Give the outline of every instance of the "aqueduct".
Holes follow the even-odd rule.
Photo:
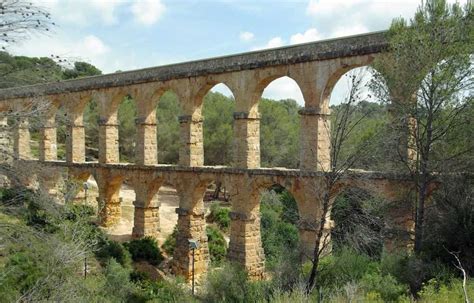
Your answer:
[[[320,204],[325,173],[329,165],[330,148],[327,124],[329,117],[329,99],[333,86],[343,74],[353,68],[370,64],[374,57],[388,46],[383,31],[362,35],[197,61],[46,84],[0,90],[0,111],[17,113],[47,103],[48,107],[41,132],[39,160],[32,160],[27,116],[17,115],[19,121],[12,132],[15,163],[40,167],[37,173],[44,187],[53,187],[59,172],[67,172],[70,178],[85,180],[92,174],[97,181],[99,190],[98,202],[105,206],[101,209],[101,223],[106,226],[113,225],[120,216],[119,188],[125,180],[131,184],[136,194],[133,234],[138,237],[157,234],[159,227],[159,202],[152,198],[164,182],[174,184],[179,196],[177,246],[174,253],[175,272],[188,278],[191,273],[191,255],[187,239],[199,239],[201,244],[196,254],[196,273],[205,272],[209,260],[203,208],[203,197],[209,184],[218,181],[222,182],[230,192],[232,206],[230,239],[228,258],[243,265],[254,278],[262,277],[264,269],[264,256],[260,238],[259,191],[277,182],[291,192],[297,201],[300,217],[299,227],[301,243],[305,250],[312,251],[315,235],[315,224],[321,211]],[[258,102],[266,85],[281,76],[288,76],[297,82],[304,97],[305,104],[301,112],[300,169],[260,168],[260,142]],[[230,88],[235,98],[234,125],[234,166],[203,166],[203,122],[201,111],[204,95],[217,83],[223,83]],[[183,114],[180,118],[179,165],[159,165],[157,149],[156,105],[161,95],[169,89],[177,94]],[[136,164],[119,164],[117,111],[119,103],[125,96],[131,96],[137,105]],[[404,180],[392,175],[370,172],[350,172],[342,179],[340,188],[358,186],[384,196],[388,200],[396,200],[399,189],[406,186]],[[93,98],[99,106],[99,162],[85,162],[85,138],[83,116],[85,106]],[[66,161],[57,161],[55,114],[62,107],[67,116]],[[400,212],[394,224],[406,230],[411,229],[410,211]],[[7,124],[7,114],[1,122]]]

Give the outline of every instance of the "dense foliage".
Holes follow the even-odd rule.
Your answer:
[[[154,238],[150,237],[145,237],[140,239],[135,239],[129,242],[126,242],[124,245],[129,251],[134,261],[146,261],[153,265],[159,265],[164,259],[158,246],[158,244]]]

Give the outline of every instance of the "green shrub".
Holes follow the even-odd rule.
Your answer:
[[[337,250],[341,247],[350,246],[356,251],[367,254],[372,257],[380,257],[383,247],[383,240],[382,233],[383,225],[382,212],[379,205],[385,205],[388,203],[372,197],[367,191],[356,188],[344,191],[336,197],[332,207],[331,216],[335,223],[335,227],[331,230],[331,239],[333,243],[333,249]],[[374,207],[375,204],[379,207]]]
[[[58,227],[52,215],[35,202],[32,201],[28,203],[26,215],[26,221],[27,225],[40,229],[44,230],[45,232],[52,233],[58,231]]]
[[[318,284],[324,288],[332,289],[333,288],[341,287],[349,282],[359,281],[367,274],[376,273],[378,269],[378,264],[365,255],[357,253],[348,248],[345,248],[331,256],[327,256],[321,259],[319,266],[319,270],[320,272],[318,280]]]
[[[210,213],[207,218],[208,222],[215,223],[221,230],[226,232],[229,229],[231,220],[230,219],[230,209],[225,207],[221,207],[218,202],[213,202],[210,208]]]
[[[217,228],[213,226],[207,226],[206,231],[208,239],[208,245],[211,262],[218,264],[225,259],[227,252],[227,243],[221,231]]]
[[[133,240],[129,242],[124,243],[124,245],[129,251],[134,261],[146,261],[153,265],[159,265],[164,259],[159,248],[157,243],[155,239],[151,237],[143,237],[145,238]]]
[[[30,254],[22,252],[18,252],[10,256],[5,266],[5,273],[8,274],[1,278],[5,279],[0,284],[6,283],[23,293],[32,288],[36,283],[44,274],[43,270],[37,259],[36,261]]]
[[[408,294],[408,287],[401,284],[391,275],[387,275],[383,276],[379,273],[367,273],[361,280],[361,286],[365,291],[367,293],[378,293],[382,299],[386,302],[393,302],[398,300],[402,296]]]
[[[162,248],[166,253],[168,256],[172,256],[174,252],[174,250],[176,246],[176,239],[178,231],[176,226],[175,226],[172,233],[168,236],[162,246]]]
[[[81,218],[87,218],[92,216],[96,213],[93,207],[89,205],[79,204],[74,204],[68,206],[64,215],[65,219],[72,221],[76,221]]]
[[[282,208],[281,218],[284,222],[289,223],[293,225],[297,224],[299,220],[299,216],[298,207],[296,201],[292,195],[287,190],[283,190],[279,196],[279,198],[282,204],[283,210]]]
[[[141,289],[141,294],[146,298],[146,302],[174,302],[178,303],[185,302],[197,302],[196,298],[193,298],[188,287],[184,281],[178,278],[173,280],[153,281],[142,281],[138,283],[138,284]]]
[[[389,274],[396,278],[400,283],[409,285],[411,293],[414,295],[420,290],[425,282],[434,278],[443,283],[449,284],[454,275],[451,269],[448,268],[443,264],[436,260],[426,260],[419,256],[413,255],[409,255],[406,253],[388,254],[384,253],[381,260],[380,265],[381,271],[383,275]]]
[[[424,229],[423,246],[423,256],[432,260],[436,259],[448,266],[452,268],[453,257],[448,251],[460,252],[460,257],[464,267],[470,276],[474,276],[474,209],[474,178],[466,176],[447,176],[443,177],[440,183],[440,188],[434,191],[430,206],[426,211],[425,220],[426,228]]]
[[[462,284],[462,280],[458,279],[454,280],[448,284],[443,284],[436,280],[432,279],[427,282],[419,293],[419,302],[433,303],[456,302],[464,302],[464,296]],[[474,298],[474,280],[470,278],[466,284],[468,295],[471,300]]]
[[[136,283],[139,282],[143,282],[149,280],[150,280],[150,276],[148,273],[141,271],[133,270],[130,274],[130,279],[131,281]]]
[[[117,262],[124,267],[130,267],[131,263],[131,257],[129,252],[121,243],[104,238],[101,238],[99,244],[99,248],[95,253],[96,257],[104,267],[109,262],[112,257],[116,262]]]
[[[297,287],[290,291],[281,291],[280,289],[276,289],[267,302],[278,303],[299,302],[303,303],[304,302],[318,302],[317,293],[306,294],[304,287]]]
[[[282,217],[285,212],[285,208],[280,200],[282,194],[278,195],[273,191],[265,193],[262,197],[262,201],[260,210],[261,214],[261,230],[262,244],[266,258],[266,264],[268,268],[272,268],[280,257],[281,256],[286,256],[288,251],[297,251],[299,246],[299,235],[298,228],[293,224],[286,222]],[[289,199],[292,197],[290,196],[284,199]]]
[[[121,266],[114,259],[110,259],[106,267],[105,274],[106,281],[104,286],[104,290],[111,298],[113,302],[124,302],[128,301],[137,302],[146,302],[143,300],[138,292],[138,287],[134,283],[130,281],[130,271]]]
[[[209,273],[206,286],[206,292],[204,295],[204,302],[266,302],[270,292],[268,282],[249,282],[246,271],[238,265],[226,263],[223,267]]]

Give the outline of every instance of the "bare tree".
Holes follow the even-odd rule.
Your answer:
[[[310,258],[312,265],[311,271],[306,286],[307,293],[311,292],[315,285],[318,275],[318,269],[321,258],[328,248],[330,233],[324,234],[324,230],[331,211],[332,203],[335,197],[338,184],[347,173],[353,168],[355,163],[365,155],[365,151],[369,145],[373,142],[373,138],[366,138],[356,146],[348,146],[348,139],[357,129],[366,118],[369,113],[357,113],[357,103],[367,98],[367,80],[368,74],[366,69],[362,69],[348,74],[349,78],[349,91],[344,101],[335,112],[332,124],[333,126],[331,130],[327,121],[326,125],[326,132],[330,134],[330,150],[331,156],[329,169],[323,172],[325,174],[323,188],[318,189],[323,192],[321,199],[321,209],[320,216],[315,226],[316,230],[316,235],[313,254]]]
[[[465,303],[470,303],[469,297],[468,295],[466,286],[468,277],[467,278],[467,273],[462,264],[457,253],[449,251],[447,252],[452,255],[456,261],[454,264],[455,267],[460,270],[463,276],[463,289],[464,293]]]
[[[21,0],[3,0],[0,3],[0,45],[4,50],[9,45],[22,41],[29,38],[34,34],[50,31],[51,27],[55,25],[51,18],[50,13],[45,9],[29,1]]]

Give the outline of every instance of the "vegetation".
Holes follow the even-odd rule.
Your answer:
[[[262,244],[265,254],[267,267],[272,268],[277,264],[282,256],[290,257],[288,253],[284,252],[298,251],[299,247],[299,238],[298,229],[296,225],[298,216],[298,212],[296,207],[296,203],[290,194],[285,190],[278,189],[280,193],[273,191],[265,192],[262,197],[261,202],[261,230]]]
[[[372,85],[373,90],[383,102],[392,104],[394,112],[404,120],[392,124],[392,128],[396,143],[400,143],[405,152],[401,152],[396,165],[399,169],[412,175],[412,180],[416,185],[416,192],[413,196],[416,211],[415,220],[415,252],[420,253],[423,249],[426,205],[429,194],[429,184],[438,180],[438,175],[443,172],[464,171],[472,166],[472,157],[468,155],[474,148],[472,140],[467,141],[458,135],[458,128],[471,119],[466,114],[472,112],[473,100],[472,90],[474,86],[474,67],[472,61],[473,32],[474,28],[472,3],[467,4],[463,9],[459,4],[448,5],[445,0],[431,0],[424,2],[410,22],[403,19],[394,20],[389,35],[390,51],[377,60],[375,67],[380,73]],[[403,142],[401,137],[409,139]]]
[[[225,232],[229,232],[228,231],[230,227],[230,221],[231,223],[229,212],[230,214],[230,209],[226,207],[221,207],[218,202],[215,202],[211,204],[210,209],[210,213],[207,217],[207,221],[213,223],[215,223],[219,228],[220,229]]]
[[[146,261],[153,265],[159,265],[163,261],[163,257],[161,253],[157,243],[155,239],[151,237],[144,237],[144,238],[133,240],[124,244],[124,245],[129,251],[134,261]]]
[[[172,233],[168,236],[162,246],[163,251],[169,256],[172,256],[174,252],[174,250],[176,246],[176,240],[178,231],[176,225]]]
[[[361,75],[350,74],[351,87],[347,102],[332,107],[331,160],[325,188],[320,189],[322,206],[321,216],[313,227],[317,231],[314,254],[305,262],[299,246],[299,214],[295,199],[281,186],[273,186],[262,194],[260,206],[261,238],[266,258],[266,281],[250,281],[244,269],[225,260],[230,223],[230,209],[216,202],[211,205],[206,231],[212,268],[196,296],[192,297],[184,281],[172,278],[154,281],[145,273],[133,269],[136,262],[145,261],[161,269],[166,265],[165,258],[153,237],[121,243],[110,240],[96,225],[93,208],[70,203],[58,204],[42,192],[19,187],[0,190],[0,302],[321,302],[467,302],[474,297],[474,262],[474,220],[472,139],[474,130],[469,124],[474,113],[472,93],[472,7],[447,6],[443,0],[427,0],[410,23],[400,19],[393,23],[388,37],[391,51],[375,63],[375,80],[367,85]],[[406,198],[416,206],[415,253],[389,253],[382,247],[386,232],[386,202],[357,188],[333,196],[341,176],[355,168],[408,172],[417,190]],[[295,101],[262,99],[259,104],[262,166],[298,167],[299,106]],[[29,58],[0,52],[0,88],[98,75],[101,71],[83,61],[71,65],[59,58]],[[232,165],[232,152],[234,99],[211,91],[205,96],[203,105],[205,165]],[[159,129],[157,136],[160,163],[178,163],[180,106],[176,95],[167,91],[158,102],[156,112]],[[134,162],[136,108],[133,98],[125,97],[118,108],[121,161]],[[97,160],[98,118],[97,102],[88,102],[84,115],[88,160]],[[331,218],[336,223],[332,233],[332,255],[323,254],[325,221]],[[66,135],[63,109],[58,112],[58,146],[62,154]],[[176,228],[161,247],[168,259],[173,255],[177,234]],[[366,102],[363,92],[371,89],[383,103]],[[37,141],[40,122],[32,118],[32,138]],[[43,13],[41,31],[50,28],[49,14]],[[411,153],[386,157],[399,146]],[[22,8],[23,1],[6,1],[4,5]],[[390,110],[407,119],[396,121],[386,113]],[[437,186],[427,204],[433,181]],[[0,31],[14,32],[3,24]],[[412,137],[404,142],[406,132]],[[10,42],[3,36],[0,43]]]
[[[225,260],[227,253],[227,244],[223,234],[219,229],[209,224],[206,228],[206,232],[208,239],[208,245],[211,262],[215,264],[219,264]]]

